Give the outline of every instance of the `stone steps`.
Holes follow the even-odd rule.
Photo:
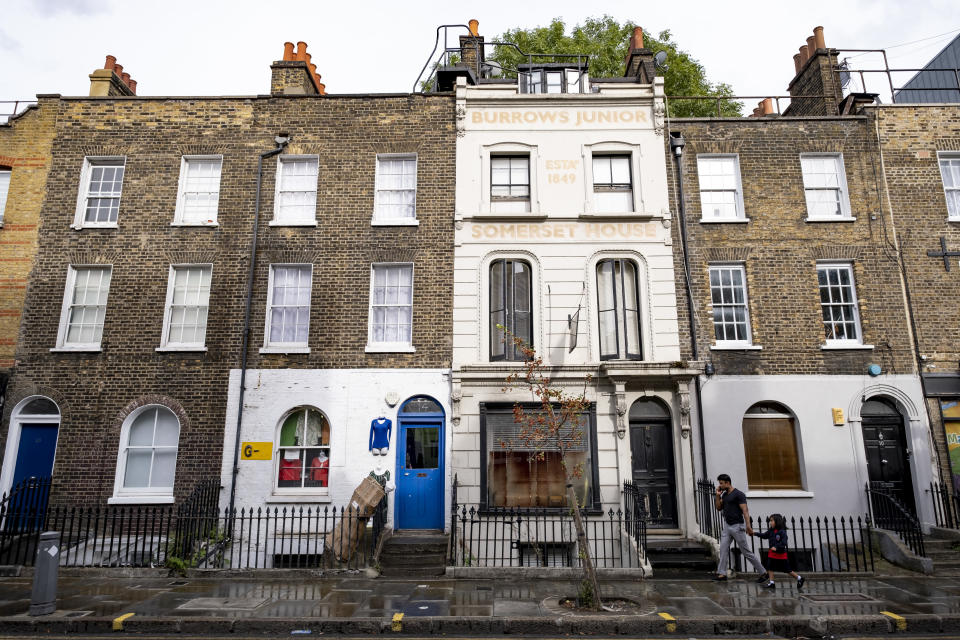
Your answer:
[[[445,571],[448,540],[447,536],[441,532],[429,531],[398,532],[386,541],[380,556],[381,575],[385,577],[402,577],[423,578],[443,575]]]

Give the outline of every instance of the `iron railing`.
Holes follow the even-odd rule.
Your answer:
[[[580,567],[582,562],[577,547],[577,536],[572,511],[566,509],[528,508],[480,508],[457,503],[455,482],[451,507],[451,540],[449,562],[451,566],[500,567],[540,566],[545,567]],[[634,502],[635,495],[625,488],[623,508],[592,516],[581,511],[586,536],[594,566],[598,568],[639,568],[645,564],[646,512]]]
[[[857,516],[821,516],[817,517],[790,517],[787,523],[790,540],[789,556],[796,571],[817,572],[827,572],[874,571],[874,563],[870,532],[872,525],[869,517]],[[700,479],[696,485],[696,505],[701,533],[719,541],[722,534],[722,516],[715,506],[716,487],[712,481]],[[749,570],[738,548],[733,544],[730,549],[730,566],[738,571]],[[750,537],[751,550],[759,553],[763,561],[770,547],[764,539]],[[765,531],[768,527],[766,517],[758,517],[752,526],[757,531]]]
[[[887,490],[871,483],[866,483],[865,486],[871,518],[876,528],[888,530],[896,533],[907,546],[918,556],[925,556],[923,540],[923,531],[920,523],[915,514],[894,495]]]
[[[12,487],[9,493],[4,493],[0,499],[0,519],[3,523],[0,527],[0,549],[6,538],[35,530],[38,526],[37,515],[45,512],[48,506],[52,477],[32,477],[23,480]]]
[[[644,495],[636,485],[629,481],[625,481],[623,487],[623,508],[625,520],[631,528],[628,533],[644,554],[647,547],[647,525],[649,518],[649,505],[645,504]]]
[[[960,529],[960,496],[955,491],[951,491],[948,487],[940,483],[931,483],[928,491],[931,495],[934,508],[936,526],[944,528],[956,529]]]
[[[0,100],[0,125],[7,123],[12,118],[18,115],[29,107],[38,103],[34,98],[33,100]]]
[[[211,507],[212,489],[194,492],[195,502],[177,507],[50,507],[44,513],[33,510],[19,512],[19,517],[26,518],[30,526],[0,538],[0,564],[32,565],[40,531],[58,531],[61,535],[61,566],[94,567],[148,567],[167,566],[177,569],[253,569],[278,568],[360,569],[369,566],[387,519],[387,500],[382,500],[370,518],[345,507],[305,508],[301,507],[247,508],[221,511],[214,503]]]

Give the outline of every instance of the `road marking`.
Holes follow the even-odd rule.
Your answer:
[[[675,632],[677,627],[675,618],[669,614],[663,612],[659,612],[658,615],[666,621],[666,632]]]
[[[112,627],[113,631],[123,631],[123,624],[125,620],[135,615],[135,613],[127,613],[118,617],[113,620]]]
[[[395,613],[392,619],[391,630],[395,632],[402,632],[402,622],[404,615],[403,613]]]
[[[905,631],[907,628],[907,620],[903,617],[894,613],[887,611],[881,611],[880,614],[887,616],[895,621],[897,631]]]

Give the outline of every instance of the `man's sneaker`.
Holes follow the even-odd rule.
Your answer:
[[[775,587],[775,582],[771,580],[767,582],[764,586],[765,588],[770,589],[774,589]]]
[[[797,587],[798,591],[802,589],[806,581],[804,577],[802,576],[798,576],[797,581]]]
[[[727,575],[715,574],[711,579],[718,582],[722,582],[727,580]]]
[[[768,582],[769,580],[766,574],[761,574],[757,577],[756,581],[758,584],[762,584]]]

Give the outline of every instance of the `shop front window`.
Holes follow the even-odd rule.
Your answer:
[[[277,464],[276,487],[280,489],[320,489],[329,487],[330,446],[330,427],[325,415],[312,407],[297,408],[283,419],[279,428],[279,446],[277,450]]]

